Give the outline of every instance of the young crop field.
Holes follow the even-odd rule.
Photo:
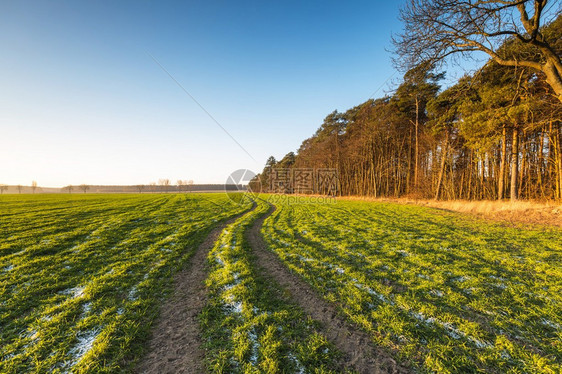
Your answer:
[[[270,206],[263,201],[257,200],[257,207],[251,212],[225,228],[215,246],[209,254],[210,274],[207,283],[212,298],[202,315],[202,329],[207,341],[207,358],[211,372],[222,373],[329,373],[334,372],[339,354],[318,330],[316,322],[306,316],[298,305],[279,292],[279,286],[256,267],[251,248],[244,233],[259,215],[263,215]]]
[[[409,362],[416,371],[445,373],[471,372],[558,373],[562,367],[562,230],[542,227],[510,227],[457,214],[409,205],[340,201],[335,204],[306,204],[276,196],[277,209],[265,222],[262,232],[269,246],[290,269],[305,279],[326,299],[338,305],[342,313],[370,334],[375,343],[388,348],[400,360]]]
[[[61,195],[0,196],[0,373],[48,372],[119,372],[131,367],[137,359],[151,322],[157,313],[159,303],[169,289],[172,274],[188,260],[196,247],[216,224],[249,208],[251,204],[236,204],[225,196],[216,194],[198,195],[194,194],[160,195]]]
[[[151,336],[160,325],[163,308],[178,308],[179,324],[188,322],[182,305],[189,299],[192,282],[177,296],[177,275],[199,268],[201,289],[205,296],[193,319],[199,332],[192,342],[200,345],[200,360],[211,373],[364,373],[379,372],[464,373],[468,372],[557,373],[562,369],[562,229],[550,227],[511,226],[435,209],[387,203],[323,200],[266,195],[183,194],[87,195],[0,195],[0,373],[46,372],[109,373],[139,371],[139,366],[154,374],[165,360],[169,372],[183,370],[178,356],[192,353],[160,330],[163,343],[151,357]],[[373,360],[352,355],[373,352]]]

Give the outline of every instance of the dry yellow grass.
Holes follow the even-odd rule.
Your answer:
[[[545,202],[523,201],[509,202],[511,201],[491,201],[487,200],[481,201],[454,200],[450,201],[441,201],[403,198],[397,199],[381,198],[357,197],[341,197],[341,199],[387,202],[392,202],[406,204],[413,204],[451,211],[466,213],[509,223],[520,223],[550,225],[562,227],[562,204],[557,202]]]

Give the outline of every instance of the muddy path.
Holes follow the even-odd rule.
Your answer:
[[[208,300],[208,296],[204,282],[207,277],[207,255],[214,245],[223,229],[237,219],[255,209],[255,203],[252,208],[221,223],[214,229],[198,247],[196,251],[185,268],[175,275],[174,280],[173,293],[161,307],[161,313],[152,329],[152,334],[148,342],[147,352],[136,368],[135,373],[161,374],[168,373],[202,373],[206,372],[204,362],[205,354],[202,348],[200,326],[198,318]]]
[[[344,355],[342,363],[343,368],[365,374],[386,373],[412,373],[411,369],[397,363],[387,351],[381,348],[374,346],[368,334],[354,326],[338,313],[336,306],[326,301],[307,283],[303,279],[289,271],[275,253],[269,251],[260,231],[264,221],[274,212],[275,208],[272,204],[267,213],[255,221],[249,230],[245,233],[246,239],[251,246],[255,256],[258,267],[273,278],[279,284],[289,292],[290,296],[308,315],[322,324],[322,332]]]

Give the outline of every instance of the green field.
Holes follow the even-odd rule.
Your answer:
[[[258,199],[256,209],[227,227],[223,232],[209,256],[211,272],[207,281],[211,296],[211,301],[202,315],[203,330],[208,342],[207,347],[209,367],[211,372],[232,373],[275,373],[279,372],[298,373],[328,373],[333,371],[338,353],[317,330],[315,322],[309,319],[295,303],[278,292],[279,286],[256,269],[249,246],[244,236],[244,232],[254,220],[268,210],[269,205]]]
[[[160,301],[170,286],[171,275],[186,262],[197,245],[217,222],[233,216],[251,206],[234,204],[226,196],[217,194],[191,195],[66,195],[2,196],[0,202],[0,373],[46,372],[115,372],[129,368],[137,359]]]
[[[325,298],[338,304],[348,317],[370,333],[376,343],[388,347],[423,371],[445,372],[560,372],[562,361],[562,231],[558,229],[518,227],[514,228],[437,210],[407,205],[340,201],[336,204],[286,204],[278,198],[278,210],[266,221],[263,232],[270,246],[288,266],[307,280]]]
[[[339,373],[341,354],[324,335],[318,322],[308,317],[295,299],[258,267],[244,232],[274,204],[275,210],[260,229],[269,247],[289,269],[310,284],[319,295],[335,305],[349,322],[368,333],[372,340],[414,371],[425,372],[559,373],[562,367],[562,230],[548,227],[513,227],[434,209],[399,204],[341,201],[331,204],[264,195],[254,200],[242,197],[235,203],[224,194],[169,194],[105,195],[0,195],[0,372],[131,372],[146,351],[146,341],[163,299],[170,294],[173,274],[187,265],[196,248],[219,223],[243,213],[223,230],[208,256],[207,288],[210,299],[200,317],[207,367],[210,372],[237,373]]]

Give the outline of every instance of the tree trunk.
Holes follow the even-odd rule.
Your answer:
[[[562,200],[562,150],[560,144],[562,141],[562,123],[558,123],[558,176],[558,185],[560,185],[558,198]]]
[[[419,162],[419,100],[417,96],[416,97],[416,102],[415,100],[416,108],[415,133],[415,159],[414,182],[414,186],[417,191],[418,184]]]
[[[540,198],[543,199],[546,197],[545,194],[543,182],[543,173],[544,155],[543,151],[544,151],[545,128],[543,127],[539,135],[538,144],[538,152],[537,173],[536,171],[537,177],[537,182],[540,193]]]
[[[438,200],[440,194],[445,168],[447,154],[448,140],[448,134],[446,134],[443,144],[442,148],[441,163],[438,178],[435,196],[435,200]]]
[[[527,162],[527,150],[526,137],[526,133],[527,132],[523,131],[523,140],[519,141],[522,142],[521,147],[521,162],[519,166],[519,171],[518,192],[519,196],[523,196],[524,199],[529,199],[529,194],[525,195],[524,192],[525,188],[524,187],[524,180],[526,172]]]
[[[562,149],[561,145],[562,135],[561,126],[562,125],[558,124],[557,129],[552,131],[554,132],[551,135],[553,140],[554,150],[554,156],[555,174],[556,196],[558,199],[562,199]]]
[[[505,184],[505,166],[506,162],[507,144],[507,131],[505,126],[503,126],[502,131],[502,142],[500,167],[498,185],[498,200],[502,200],[504,198]]]
[[[511,169],[511,187],[510,200],[513,202],[517,200],[518,196],[518,179],[519,159],[518,155],[519,141],[519,137],[518,135],[519,131],[517,127],[513,128],[512,151],[511,162],[512,160]]]

